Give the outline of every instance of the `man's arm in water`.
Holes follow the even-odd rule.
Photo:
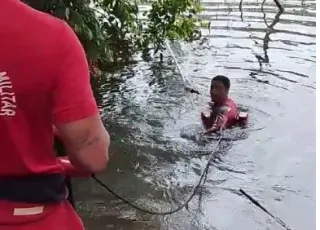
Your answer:
[[[202,113],[201,112],[201,117],[202,123],[205,129],[209,129],[211,126],[212,121],[211,123],[210,120],[211,115],[208,117],[207,117]]]
[[[53,99],[53,107],[52,111],[53,123],[59,132],[59,136],[66,147],[67,153],[72,164],[81,170],[88,171],[93,173],[101,171],[106,168],[108,160],[108,150],[110,142],[110,138],[108,133],[103,126],[90,84],[90,76],[89,69],[85,54],[81,44],[73,31],[67,24],[63,24],[63,27],[59,36],[57,43],[60,54],[56,61],[56,75],[54,80]]]
[[[221,131],[226,128],[226,126],[228,122],[229,117],[229,113],[231,109],[231,108],[227,106],[223,106],[219,108],[217,112],[217,116],[216,116],[214,121],[212,121],[212,124],[205,133],[205,134],[209,134],[214,132]]]
[[[203,111],[201,114],[201,120],[203,125],[205,129],[207,129],[211,128],[211,127],[213,124],[213,120],[212,115],[213,117],[212,110],[212,106],[213,106],[211,102],[208,103],[208,107],[207,109],[210,113],[208,117],[204,115]]]

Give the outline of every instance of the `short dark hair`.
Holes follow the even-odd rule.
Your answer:
[[[212,81],[218,81],[222,83],[223,83],[223,84],[226,88],[228,91],[230,88],[230,82],[229,78],[223,75],[218,75],[214,77],[213,77],[211,81],[212,84]]]

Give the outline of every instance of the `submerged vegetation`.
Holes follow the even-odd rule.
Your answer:
[[[149,55],[161,54],[165,47],[165,39],[194,40],[200,37],[200,32],[199,28],[201,23],[196,15],[203,10],[198,0],[153,0],[155,1],[141,0],[132,1],[128,0],[68,0],[25,0],[26,3],[38,10],[49,13],[66,21],[74,30],[85,48],[91,67],[95,67],[102,70],[107,68],[111,65],[126,63],[131,60],[135,53],[141,52],[146,59]]]

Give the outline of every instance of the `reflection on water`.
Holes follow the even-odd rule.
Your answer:
[[[285,11],[282,15],[272,1],[266,1],[263,6],[257,0],[245,0],[240,6],[238,1],[203,1],[206,11],[200,16],[211,22],[211,30],[203,30],[203,40],[191,43],[173,43],[172,47],[187,79],[202,95],[191,94],[185,91],[183,82],[169,56],[164,62],[145,63],[138,58],[138,62],[107,75],[105,79],[95,79],[96,95],[101,105],[105,123],[112,136],[112,155],[109,168],[100,178],[112,188],[130,200],[147,208],[165,211],[182,202],[196,182],[217,141],[214,137],[209,138],[201,135],[200,112],[209,99],[208,90],[211,78],[220,73],[230,77],[232,83],[230,95],[244,109],[249,112],[250,124],[248,129],[235,128],[224,133],[223,145],[212,161],[207,181],[202,190],[201,206],[197,197],[190,204],[189,209],[165,218],[146,215],[124,205],[91,181],[80,180],[75,183],[76,197],[79,201],[79,209],[89,230],[112,229],[229,229],[282,229],[279,225],[239,195],[237,191],[241,187],[264,203],[269,210],[280,217],[294,229],[315,229],[315,107],[315,62],[316,56],[315,25],[315,1],[283,0]]]

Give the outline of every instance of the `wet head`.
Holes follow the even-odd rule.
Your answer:
[[[218,75],[211,79],[211,81],[210,94],[212,102],[213,102],[217,105],[221,104],[221,105],[227,100],[230,87],[230,81],[228,77],[222,75]]]

